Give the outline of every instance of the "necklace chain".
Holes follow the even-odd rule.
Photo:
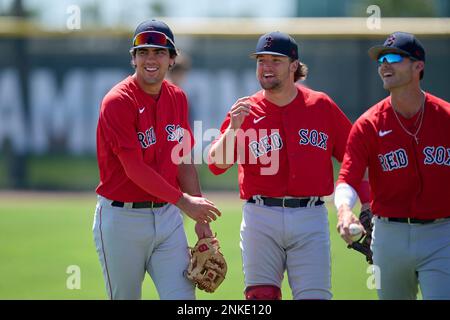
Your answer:
[[[424,113],[424,109],[426,97],[425,93],[422,90],[423,96],[424,94],[423,101],[420,112],[422,112],[421,113],[418,118],[420,120],[418,128],[417,128],[415,133],[411,133],[403,124],[399,118],[395,109],[392,102],[392,98],[391,101],[391,106],[392,104],[394,114],[397,120],[402,128],[406,133],[414,138],[416,142],[417,145],[419,143],[418,138],[417,136],[421,128],[423,120]],[[415,125],[417,125],[417,121],[419,120],[416,120]]]

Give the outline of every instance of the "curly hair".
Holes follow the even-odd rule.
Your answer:
[[[308,70],[308,69],[307,65],[299,61],[298,61],[299,63],[297,69],[294,74],[294,82],[296,82],[299,80],[305,80],[307,76]],[[293,59],[292,61],[294,61]]]

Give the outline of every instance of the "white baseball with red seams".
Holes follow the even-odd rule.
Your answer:
[[[351,236],[352,241],[354,242],[360,240],[363,234],[363,228],[359,225],[355,223],[353,223],[349,225],[349,232]]]

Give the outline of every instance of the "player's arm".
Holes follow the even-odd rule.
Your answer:
[[[202,197],[201,189],[197,171],[195,165],[190,163],[182,163],[178,165],[178,175],[177,177],[180,188],[183,192],[196,197]],[[213,235],[212,231],[210,227],[209,223],[201,223],[197,222],[195,226],[195,231],[199,239],[206,237],[212,237]]]
[[[338,106],[329,97],[330,105],[333,111],[333,115],[336,120],[332,122],[335,124],[335,135],[336,139],[333,150],[333,155],[339,163],[343,164],[342,163],[347,146],[348,139],[352,126],[351,122]],[[368,172],[366,168],[364,176],[357,186],[356,185],[354,190],[359,198],[362,205],[362,210],[366,209],[370,207],[370,187],[368,179]]]
[[[196,168],[194,164],[186,163],[182,163],[178,165],[178,174],[177,179],[181,190],[193,196],[201,197],[202,196],[198,174]]]
[[[222,127],[223,131],[219,139],[211,147],[209,154],[210,162],[216,167],[224,170],[229,168],[235,163],[236,137],[236,132],[241,126],[244,120],[250,113],[251,103],[248,101],[249,97],[243,97],[236,101],[236,103],[230,108],[229,117],[224,123]]]
[[[361,121],[357,121],[351,130],[348,138],[346,150],[340,172],[335,193],[335,203],[338,213],[338,218],[337,229],[341,236],[348,244],[352,244],[351,236],[349,230],[350,224],[355,223],[364,229],[359,220],[354,214],[352,210],[356,202],[358,195],[356,190],[360,187],[364,176],[367,176],[368,156],[367,146],[362,127]]]
[[[138,149],[123,149],[117,154],[119,158],[127,176],[133,182],[148,193],[156,197],[164,200],[177,206],[195,221],[202,223],[209,222],[216,219],[216,215],[221,216],[220,212],[212,202],[201,197],[194,197],[182,192],[171,185],[151,167],[146,164],[143,159],[142,152]]]
[[[173,204],[176,204],[182,196],[181,191],[177,189],[170,184],[151,167],[144,163],[141,150],[135,148],[131,149],[121,149],[117,154],[127,177],[137,185],[148,193],[156,197]]]
[[[349,244],[353,243],[349,228],[350,224],[354,223],[359,225],[363,231],[364,229],[359,220],[353,212],[352,209],[357,199],[357,194],[354,188],[350,185],[346,183],[339,183],[336,188],[335,193],[335,200],[334,198],[335,205],[338,209],[337,214],[338,218],[337,229],[338,232],[344,240],[346,242]]]
[[[105,98],[102,104],[99,119],[99,125],[103,130],[103,134],[104,138],[110,146],[112,151],[118,158],[128,178],[148,193],[163,200],[173,204],[177,203],[182,196],[182,193],[171,185],[160,175],[152,168],[144,163],[141,145],[137,138],[135,119],[136,110],[133,109],[133,105],[126,98],[113,96]]]
[[[225,170],[231,167],[234,163],[234,154],[236,139],[236,131],[228,127],[221,135],[219,139],[211,147],[209,153],[209,157],[211,161],[217,168]]]
[[[103,101],[99,119],[99,124],[105,132],[105,137],[110,145],[112,150],[119,160],[128,178],[138,186],[149,194],[168,202],[176,205],[193,219],[200,222],[208,222],[221,215],[220,211],[215,207],[213,203],[206,199],[194,197],[180,191],[169,183],[150,166],[144,162],[141,145],[136,137],[136,110],[134,110],[131,102],[122,97],[112,97]]]

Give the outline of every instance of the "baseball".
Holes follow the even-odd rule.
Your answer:
[[[351,237],[352,241],[359,241],[362,236],[363,231],[362,227],[357,224],[353,223],[349,225],[349,230]]]

